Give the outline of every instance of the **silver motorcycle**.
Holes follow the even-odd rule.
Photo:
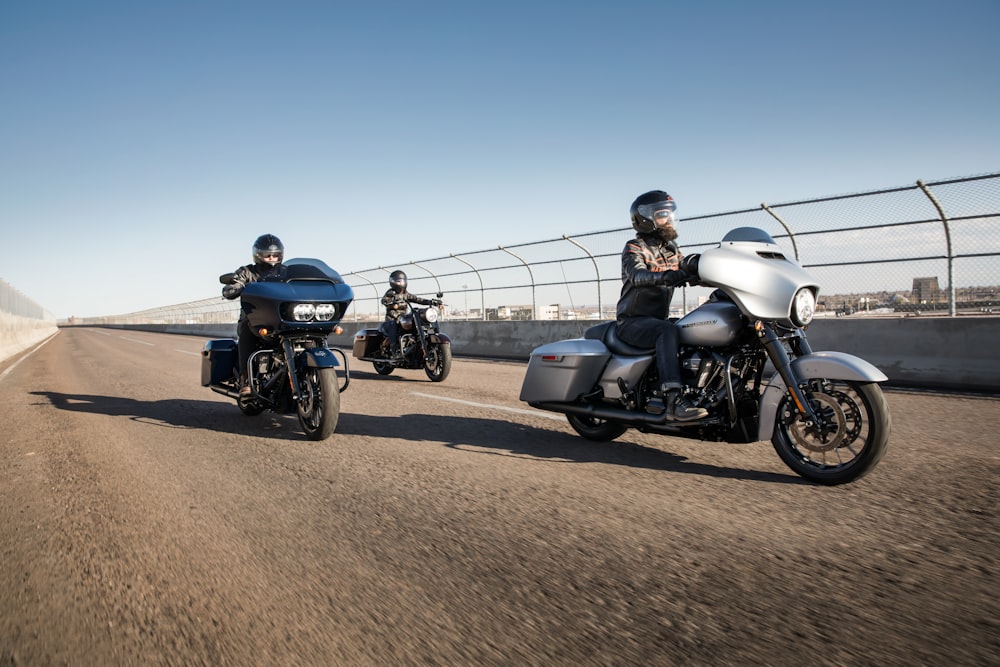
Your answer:
[[[636,348],[617,338],[614,321],[592,327],[580,338],[549,343],[532,351],[519,399],[536,408],[566,414],[571,427],[585,439],[610,442],[630,428],[672,436],[736,443],[770,440],[784,463],[804,478],[827,486],[850,482],[869,472],[886,453],[891,427],[890,412],[879,383],[888,379],[879,369],[861,358],[840,352],[811,350],[804,330],[814,317],[819,286],[797,262],[787,257],[770,235],[760,229],[745,227],[729,231],[718,246],[704,251],[697,260],[697,282],[715,289],[708,301],[678,320],[683,395],[709,414],[696,421],[676,422],[647,404],[657,396],[659,384],[653,349]]]

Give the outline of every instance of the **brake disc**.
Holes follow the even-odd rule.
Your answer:
[[[788,433],[798,447],[814,452],[827,452],[835,449],[843,443],[847,433],[847,420],[844,410],[835,398],[823,393],[810,393],[808,397],[815,412],[822,422],[823,428],[818,425],[812,425],[804,423],[801,418],[788,425]]]

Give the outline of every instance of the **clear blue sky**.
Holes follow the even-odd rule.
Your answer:
[[[7,1],[0,3],[0,227],[5,248],[0,277],[60,318],[124,313],[218,295],[217,275],[248,262],[253,238],[268,231],[282,237],[289,256],[318,256],[343,272],[628,225],[627,206],[640,191],[663,187],[678,199],[683,243],[683,217],[974,174],[1000,171],[1000,4],[999,0],[790,2],[561,1],[448,2],[180,1]]]

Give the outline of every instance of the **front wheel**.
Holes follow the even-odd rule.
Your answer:
[[[326,439],[333,433],[339,420],[340,406],[340,393],[335,368],[306,368],[299,374],[297,410],[299,421],[307,437],[317,441]]]
[[[432,382],[440,382],[444,381],[450,372],[452,361],[452,353],[450,344],[442,344],[438,343],[430,345],[425,356],[425,362],[424,369],[427,376]]]
[[[805,396],[823,423],[818,425],[805,424],[787,396],[778,407],[778,420],[771,441],[780,458],[796,473],[814,482],[826,485],[837,485],[853,481],[868,473],[881,460],[887,449],[891,425],[889,408],[881,389],[876,383],[864,383],[848,381],[810,380]]]
[[[568,413],[567,418],[572,428],[580,435],[589,440],[603,442],[612,441],[626,432],[628,427],[619,423],[592,417],[584,417]]]

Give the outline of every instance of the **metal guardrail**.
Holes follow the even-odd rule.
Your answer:
[[[822,288],[820,308],[828,315],[877,310],[934,312],[945,315],[1000,311],[1000,172],[851,194],[756,207],[743,210],[681,218],[678,224],[682,251],[692,254],[713,246],[733,227],[751,226],[765,229],[816,278]],[[634,233],[629,226],[550,239],[355,270],[341,274],[356,293],[345,320],[374,321],[383,317],[379,300],[387,288],[389,272],[399,268],[408,272],[411,292],[422,294],[445,293],[447,319],[612,319],[620,288],[620,252]],[[239,304],[216,297],[129,314],[76,320],[81,324],[192,323],[235,323]],[[684,287],[677,308],[679,314],[697,306],[710,292],[706,287]]]

